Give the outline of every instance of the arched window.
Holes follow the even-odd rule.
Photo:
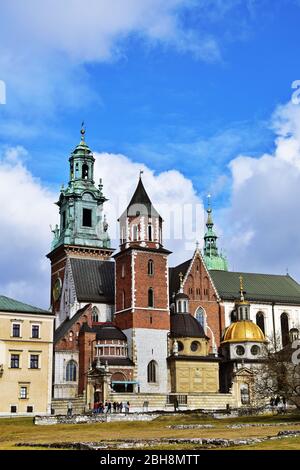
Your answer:
[[[132,239],[133,241],[137,241],[138,239],[138,229],[137,225],[133,225],[132,228]]]
[[[121,277],[124,278],[125,276],[125,264],[122,264],[121,271]]]
[[[231,323],[236,322],[237,320],[237,312],[236,310],[232,310],[232,312],[230,314],[230,319]]]
[[[203,308],[199,306],[196,312],[195,317],[196,319],[203,328],[205,328],[205,312]]]
[[[156,383],[157,381],[157,365],[155,361],[153,360],[150,362],[149,363],[147,369],[147,375],[148,383]]]
[[[92,321],[94,322],[98,322],[99,320],[99,311],[97,307],[95,305],[92,310]]]
[[[151,277],[154,273],[154,265],[153,260],[149,260],[148,263],[148,275],[151,275]]]
[[[256,323],[265,335],[265,325],[264,314],[262,312],[258,312],[256,315]]]
[[[148,241],[152,241],[152,226],[150,223],[148,226]]]
[[[154,307],[154,292],[152,288],[149,288],[148,291],[148,307]]]
[[[77,380],[77,365],[75,361],[74,360],[70,360],[67,364],[66,369],[66,381],[71,382],[71,381],[73,382]]]
[[[281,315],[280,319],[281,321],[281,333],[282,345],[283,347],[287,345],[289,342],[289,324],[288,317],[287,313],[283,312]]]
[[[122,293],[122,309],[125,309],[125,290],[123,290]]]
[[[82,167],[82,179],[88,179],[89,168],[87,164],[83,164]]]

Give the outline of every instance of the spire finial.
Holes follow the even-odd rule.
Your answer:
[[[241,301],[244,301],[244,289],[243,278],[242,274],[239,278],[240,282],[240,297]]]
[[[180,285],[180,292],[183,292],[183,277],[184,277],[182,272],[179,273]]]
[[[84,121],[82,121],[80,133],[81,133],[81,141],[83,141],[84,143],[85,139],[85,134],[86,130],[85,129],[85,125]]]
[[[142,177],[142,174],[145,172],[142,170],[140,170],[139,175],[139,179],[143,178]]]
[[[199,242],[200,241],[196,240],[196,250],[200,249],[199,248]]]

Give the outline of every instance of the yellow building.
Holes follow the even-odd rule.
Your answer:
[[[54,317],[52,313],[17,301],[4,296],[0,296],[0,416],[11,415],[46,414],[51,412],[52,360],[53,356],[53,327]]]

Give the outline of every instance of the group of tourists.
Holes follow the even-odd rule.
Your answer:
[[[278,413],[282,413],[286,412],[287,403],[286,402],[286,398],[283,396],[281,397],[277,395],[276,397],[272,397],[270,400],[270,404],[272,411],[277,410]]]
[[[105,403],[101,402],[95,402],[94,405],[93,412],[96,413],[121,413],[124,411],[126,415],[127,414],[129,413],[130,409],[130,403],[127,401],[126,403],[120,402],[114,402],[106,401]]]

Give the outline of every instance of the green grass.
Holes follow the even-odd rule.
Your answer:
[[[292,423],[300,422],[300,413],[283,415],[231,418],[227,417],[223,419],[214,419],[200,413],[196,412],[174,416],[163,415],[150,422],[123,422],[64,425],[34,426],[31,418],[18,418],[0,419],[0,449],[24,449],[24,447],[15,447],[16,442],[41,444],[61,442],[82,442],[119,441],[131,439],[145,440],[169,438],[193,438],[198,437],[235,439],[240,438],[266,436],[276,436],[280,429],[278,426],[260,427],[253,427],[238,429],[232,429],[225,427],[229,424],[248,423],[264,423],[275,424],[279,422],[288,422],[290,426],[285,426],[284,429],[295,429],[300,430],[300,426],[296,426]],[[255,446],[234,447],[240,449],[247,448],[300,449],[300,438],[291,438],[267,442]],[[171,429],[167,426],[179,424],[212,424],[215,428],[203,429]],[[194,444],[162,444],[157,443],[155,449],[190,449],[201,448]]]

